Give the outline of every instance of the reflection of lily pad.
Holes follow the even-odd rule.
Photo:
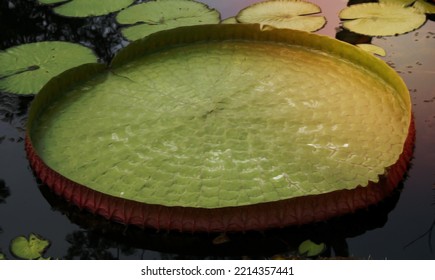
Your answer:
[[[17,258],[30,260],[33,259],[41,259],[45,251],[49,246],[50,242],[37,235],[32,233],[29,237],[29,239],[23,236],[19,236],[15,238],[11,241],[10,249],[12,254]]]
[[[406,33],[418,28],[426,22],[426,16],[413,7],[403,7],[401,4],[365,3],[350,6],[342,10],[339,15],[341,19],[345,20],[343,23],[343,27],[356,33],[372,36],[386,36]]]
[[[134,24],[133,26],[127,27],[122,29],[123,35],[130,40],[134,40],[142,38],[159,31],[170,29],[182,26],[187,26],[203,24],[220,23],[220,13],[214,9],[211,9],[205,4],[190,0],[156,0],[132,6],[119,13],[117,17],[117,21],[122,24]]]
[[[96,62],[98,57],[89,49],[83,46],[66,42],[39,42],[35,43],[26,44],[10,48],[0,53],[0,90],[6,91],[19,94],[36,94],[42,87],[46,83],[53,77],[56,76],[67,69],[75,67],[82,64]]]
[[[298,253],[301,255],[309,257],[314,257],[319,255],[325,251],[326,249],[326,245],[323,243],[318,244],[310,240],[306,240],[300,244],[298,248]]]
[[[47,184],[69,200],[83,207],[120,221],[147,226],[197,230],[254,229],[308,221],[326,213],[333,215],[354,207],[367,198],[338,203],[336,199],[325,199],[325,203],[305,201],[330,193],[367,188],[400,159],[410,127],[411,115],[409,94],[403,82],[394,70],[378,59],[357,48],[330,38],[293,30],[261,31],[257,25],[238,24],[185,27],[157,33],[131,44],[117,55],[109,71],[95,71],[88,65],[73,69],[47,84],[34,101],[29,114],[27,148],[32,166]],[[63,83],[73,83],[79,73],[92,76],[70,89]],[[283,208],[273,205],[283,200]]]
[[[312,3],[299,0],[270,0],[268,1],[256,3],[240,11],[236,17],[238,22],[245,23],[257,23],[263,26],[267,26],[277,28],[284,28],[308,31],[315,31],[320,29],[326,24],[326,19],[322,16],[311,16],[312,14],[316,14],[321,12],[320,8],[316,5]]]
[[[118,11],[128,6],[134,2],[134,0],[69,0],[37,0],[43,4],[62,4],[55,7],[54,12],[60,15],[70,17],[81,17],[98,16],[107,14]]]

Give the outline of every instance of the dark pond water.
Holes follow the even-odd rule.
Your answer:
[[[108,222],[79,210],[53,195],[45,186],[40,184],[29,167],[24,150],[24,140],[27,110],[32,98],[17,96],[0,91],[0,252],[13,259],[9,251],[9,243],[15,236],[36,233],[51,241],[51,245],[45,256],[69,259],[236,259],[244,258],[263,259],[278,255],[290,257],[301,241],[308,239],[326,243],[328,247],[325,257],[346,257],[366,259],[435,259],[431,240],[435,234],[432,230],[435,220],[435,51],[435,23],[430,18],[422,28],[404,35],[379,38],[360,36],[341,30],[337,14],[348,2],[343,0],[316,0],[328,20],[327,26],[319,32],[350,42],[371,42],[385,48],[387,52],[385,59],[405,80],[412,96],[417,133],[414,157],[407,177],[390,198],[368,209],[323,223],[301,227],[257,233],[229,234],[226,242],[220,244],[217,234],[186,234],[138,229]],[[81,43],[94,49],[102,61],[108,61],[119,49],[128,44],[120,35],[113,20],[114,15],[87,19],[68,19],[54,15],[49,8],[38,6],[34,0],[0,0],[0,50],[24,43],[46,40],[62,40]],[[224,18],[235,15],[241,8],[258,1],[238,0],[231,1],[209,0],[203,2],[219,10]]]

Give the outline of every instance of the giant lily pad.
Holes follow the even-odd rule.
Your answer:
[[[238,22],[245,23],[257,23],[267,27],[294,29],[308,31],[315,31],[320,29],[326,24],[326,19],[322,16],[310,16],[321,12],[320,8],[316,5],[312,3],[299,0],[271,0],[267,1],[256,3],[240,11],[236,18]]]
[[[26,44],[10,48],[0,53],[0,90],[6,91],[19,94],[35,94],[53,77],[68,69],[83,64],[97,62],[97,57],[90,49],[83,46],[71,43],[50,41],[51,42],[42,42]]]
[[[122,32],[125,37],[130,40],[136,40],[147,36],[156,32],[181,26],[188,26],[201,24],[220,23],[220,13],[214,9],[211,9],[205,4],[190,0],[155,0],[130,7],[119,13],[117,17],[117,21],[122,24],[133,24],[133,26],[123,28]]]
[[[26,147],[31,164],[40,178],[57,193],[81,207],[115,220],[147,227],[187,230],[219,231],[257,229],[304,223],[323,219],[364,207],[385,197],[402,177],[406,166],[402,160],[409,159],[411,116],[410,96],[403,81],[387,64],[358,48],[330,38],[294,30],[261,30],[258,25],[225,25],[219,24],[178,28],[156,33],[143,40],[133,42],[116,56],[109,71],[97,65],[85,65],[69,71],[50,81],[33,102],[29,115]],[[385,181],[386,168],[393,177]]]
[[[36,259],[42,259],[42,256],[51,243],[38,235],[31,233],[28,239],[24,236],[19,236],[15,238],[11,242],[10,249],[13,255],[18,258],[23,259],[29,260]]]
[[[389,1],[386,3],[368,3],[352,5],[342,10],[339,15],[341,19],[345,20],[343,23],[343,27],[356,33],[372,36],[387,36],[406,33],[418,28],[426,22],[426,16],[417,9],[411,6],[411,7],[404,6],[400,1],[396,4]]]
[[[98,16],[107,14],[118,11],[132,4],[135,0],[69,0],[37,0],[43,4],[61,4],[54,8],[54,12],[60,15],[70,17],[81,17]]]

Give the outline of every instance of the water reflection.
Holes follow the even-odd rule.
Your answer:
[[[0,92],[0,144],[6,140],[12,142],[22,142],[24,138],[26,122],[27,118],[27,111],[33,97],[29,96],[19,96]]]
[[[0,204],[6,203],[6,198],[10,196],[10,191],[6,184],[4,180],[0,179]],[[3,253],[2,248],[0,243],[0,260],[2,259]],[[3,230],[0,224],[0,234],[4,233],[3,232]]]
[[[356,212],[324,222],[303,226],[257,232],[233,233],[226,233],[223,238],[220,233],[185,233],[147,229],[142,229],[132,226],[121,225],[77,208],[56,195],[46,185],[41,185],[40,190],[42,194],[49,203],[54,211],[59,211],[71,221],[85,230],[71,232],[66,238],[69,245],[65,259],[119,259],[138,254],[137,250],[144,250],[139,258],[150,258],[145,252],[151,252],[158,255],[162,259],[204,259],[217,258],[221,259],[242,258],[246,259],[283,258],[292,258],[297,256],[297,249],[300,243],[308,239],[318,243],[325,243],[328,249],[321,257],[328,257],[344,258],[352,257],[349,252],[347,238],[358,236],[370,230],[383,227],[388,219],[388,215],[394,208],[398,202],[403,185],[399,186],[388,198],[378,204]]]
[[[5,181],[2,179],[0,179],[0,204],[6,203],[6,198],[10,196],[10,191],[8,187],[6,185]]]

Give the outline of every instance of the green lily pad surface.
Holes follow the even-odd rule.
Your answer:
[[[48,248],[51,243],[38,235],[31,233],[28,239],[24,236],[19,236],[13,239],[11,242],[10,250],[15,257],[22,259],[30,260],[35,259],[40,259],[47,248]]]
[[[135,0],[37,0],[43,4],[62,4],[55,7],[54,12],[60,15],[70,17],[80,17],[99,16],[107,14],[118,11],[132,4]]]
[[[341,19],[345,20],[343,23],[343,27],[353,32],[370,36],[388,36],[406,33],[416,29],[423,25],[426,20],[426,16],[417,9],[411,6],[411,7],[404,6],[401,1],[395,4],[391,0],[386,3],[368,3],[352,5],[342,10],[339,15]]]
[[[157,34],[149,40],[135,42],[122,51],[111,68],[70,90],[47,86],[34,102],[29,123],[30,138],[38,154],[50,168],[77,183],[108,195],[149,204],[206,208],[216,208],[249,205],[366,186],[370,181],[377,182],[387,167],[395,164],[402,152],[410,123],[410,101],[406,87],[396,73],[383,62],[362,50],[327,37],[291,30],[260,31],[257,25],[229,25],[192,26]],[[136,58],[126,62],[123,55],[134,53]]]
[[[40,42],[21,45],[7,49],[0,53],[0,90],[18,94],[36,94],[50,79],[66,70],[82,64],[97,62],[97,57],[92,50],[83,46],[66,42],[54,41]]]
[[[321,12],[321,9],[316,5],[312,3],[300,0],[271,0],[267,1],[256,3],[240,11],[236,18],[239,23],[256,23],[261,24],[261,26],[277,28],[284,28],[308,31],[315,31],[321,29],[326,23],[326,19],[322,16],[312,16],[313,14],[317,14]]]
[[[305,240],[299,245],[298,249],[298,253],[301,255],[309,257],[314,257],[319,255],[323,253],[326,249],[326,245],[323,243],[318,244],[310,240]]]
[[[220,13],[214,9],[211,9],[205,4],[190,0],[156,0],[132,6],[119,13],[116,19],[120,24],[133,24],[133,26],[123,28],[122,32],[125,37],[130,40],[136,40],[147,36],[153,33],[160,31],[183,26],[218,23],[220,22]]]

